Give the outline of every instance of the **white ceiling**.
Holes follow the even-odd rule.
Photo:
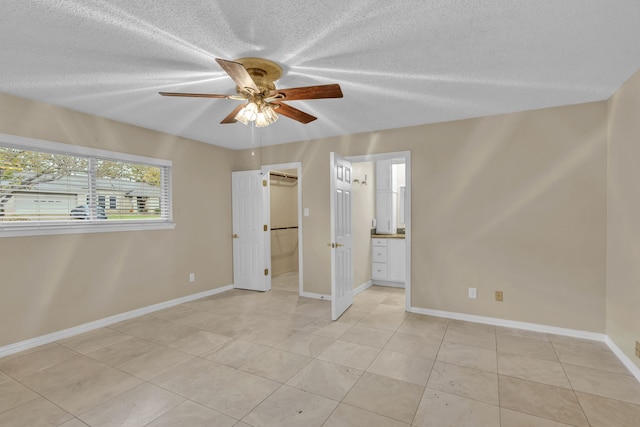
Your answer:
[[[237,104],[237,100],[160,97],[158,91],[200,92],[233,94],[235,86],[213,58],[235,59],[253,55],[279,62],[285,71],[277,86],[281,88],[340,83],[345,97],[341,99],[293,101],[289,104],[319,118],[306,126],[284,117],[268,128],[256,129],[253,142],[266,145],[393,128],[606,99],[640,67],[640,0],[329,0],[308,2],[297,0],[109,0],[1,0],[0,46],[1,50],[0,91],[229,148],[245,148],[252,145],[251,127],[235,124],[218,124]]]

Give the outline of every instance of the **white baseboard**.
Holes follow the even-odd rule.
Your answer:
[[[640,368],[619,348],[609,336],[606,335],[605,342],[618,358],[633,375],[640,383]]]
[[[405,288],[405,283],[403,282],[395,282],[379,280],[376,280],[373,284],[378,286],[382,286],[398,288]]]
[[[447,318],[504,327],[521,329],[538,332],[547,333],[604,342],[608,336],[604,334],[578,330],[557,327],[532,323],[480,316],[461,313],[427,309],[415,307],[411,307],[408,311],[414,313]]]
[[[451,312],[411,307],[409,312],[472,322],[539,332],[559,335],[604,342],[638,381],[640,381],[640,369],[613,341],[608,335],[586,331],[563,328],[545,325],[516,321]]]
[[[147,314],[181,304],[224,292],[233,289],[233,285],[226,286],[186,296],[123,313],[80,325],[67,329],[0,347],[0,357],[9,355],[36,347],[103,327]]]
[[[372,286],[373,284],[372,280],[370,280],[360,285],[353,290],[353,292],[354,296],[359,294],[361,293]]]
[[[331,300],[331,295],[327,295],[314,293],[306,292],[301,292],[300,295],[302,297],[318,299],[325,300]]]

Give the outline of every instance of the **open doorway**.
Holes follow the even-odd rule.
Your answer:
[[[354,175],[353,184],[354,207],[352,212],[354,225],[353,232],[354,236],[353,283],[355,296],[373,285],[396,289],[392,292],[399,298],[403,293],[405,310],[409,310],[411,306],[411,212],[410,152],[398,152],[346,157],[352,162]]]
[[[292,163],[288,164],[270,165],[263,167],[263,173],[268,175],[269,190],[268,194],[269,206],[268,231],[265,242],[267,255],[270,261],[271,289],[289,292],[294,292],[299,296],[302,290],[302,257],[301,244],[302,240],[301,219],[302,213],[301,194],[300,163]]]

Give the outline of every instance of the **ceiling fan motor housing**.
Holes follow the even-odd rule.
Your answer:
[[[263,96],[267,96],[272,91],[276,88],[275,83],[282,75],[282,69],[279,65],[272,61],[260,58],[250,57],[233,60],[243,65]],[[244,88],[236,87],[236,91],[240,94],[245,93]]]

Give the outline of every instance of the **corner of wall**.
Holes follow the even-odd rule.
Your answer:
[[[607,229],[606,252],[606,281],[605,285],[606,299],[605,325],[607,337],[616,348],[618,356],[624,355],[629,363],[633,363],[637,371],[640,367],[640,361],[635,354],[635,343],[640,340],[640,311],[637,306],[640,299],[640,271],[637,267],[636,254],[640,251],[640,201],[637,190],[637,183],[640,179],[640,173],[637,167],[637,160],[640,156],[640,147],[637,143],[637,137],[640,133],[640,123],[637,119],[640,108],[640,69],[616,91],[607,101],[607,202],[606,221]]]

